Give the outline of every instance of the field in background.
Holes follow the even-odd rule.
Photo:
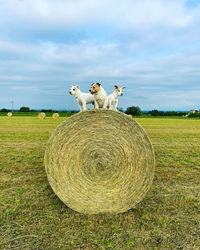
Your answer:
[[[188,120],[186,119],[193,120],[191,119],[198,120],[200,119],[200,117],[198,116],[194,116],[194,113],[193,115],[188,117],[175,115],[166,116],[168,115],[162,116],[155,116],[150,114],[144,113],[140,114],[142,115],[133,116],[136,118],[152,118],[173,119],[181,119]],[[64,111],[62,112],[44,112],[46,115],[46,117],[53,117],[51,116],[55,113],[58,113],[60,117],[69,117],[73,115],[79,111],[75,111],[67,112],[69,111]],[[17,111],[19,112],[12,112],[12,115],[15,116],[28,116],[37,117],[40,112],[34,111],[36,112],[21,112]],[[7,116],[7,113],[9,112],[0,112],[0,116]]]
[[[15,116],[25,116],[23,117],[28,116],[37,117],[39,113],[40,112],[13,112],[12,115]],[[75,113],[65,112],[59,112],[59,116],[62,117],[69,117]],[[53,113],[57,113],[55,112],[47,112],[45,113],[47,117],[52,117]],[[7,116],[7,112],[0,112],[0,116]]]
[[[56,119],[48,118],[41,120],[36,117],[6,117],[0,116],[0,123],[0,240],[0,249],[129,249],[200,249],[199,237],[200,233],[200,120],[156,118],[140,118],[136,119],[149,135],[155,150],[156,165],[155,176],[152,187],[143,201],[138,204],[136,208],[132,209],[125,213],[113,216],[107,215],[83,215],[73,211],[64,205],[54,194],[48,183],[44,168],[43,157],[47,141],[55,127],[67,118],[61,118]]]

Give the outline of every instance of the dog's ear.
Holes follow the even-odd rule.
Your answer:
[[[127,87],[122,87],[122,89],[125,89]]]
[[[101,86],[101,84],[99,83],[95,83],[99,86]]]
[[[96,83],[92,83],[91,86],[95,84]]]
[[[113,86],[115,87],[113,88],[118,89],[118,86],[116,85]]]

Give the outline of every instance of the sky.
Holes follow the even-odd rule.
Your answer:
[[[93,82],[100,82],[108,94],[114,92],[114,85],[125,86],[125,91],[123,96],[119,98],[119,107],[139,106],[143,110],[181,110],[200,109],[200,0],[81,0],[0,0],[0,108],[11,108],[11,102],[14,101],[14,109],[18,109],[22,106],[27,106],[33,109],[58,109],[62,110],[79,109],[74,97],[69,95],[70,85],[78,85],[83,92],[87,92]]]

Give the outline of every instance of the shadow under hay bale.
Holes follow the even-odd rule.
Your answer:
[[[38,118],[41,119],[45,119],[46,118],[46,114],[44,112],[40,112],[38,115]]]
[[[53,118],[55,119],[59,117],[59,114],[57,113],[53,113],[52,115],[52,119]]]
[[[152,183],[154,172],[154,155],[151,143],[145,132],[135,120],[120,112],[110,110],[98,109],[81,112],[69,118],[56,128],[49,140],[45,154],[45,168],[50,185],[58,197],[68,206],[74,210],[85,214],[106,213],[119,213],[124,212],[133,207],[142,200]]]

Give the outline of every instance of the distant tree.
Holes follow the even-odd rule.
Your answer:
[[[70,113],[77,113],[79,111],[75,110],[71,110]]]
[[[200,113],[198,112],[194,112],[196,113],[191,113],[190,112],[189,117],[200,117]]]
[[[159,116],[160,114],[161,113],[157,110],[152,110],[151,113],[152,116]]]
[[[178,116],[184,116],[188,114],[188,112],[180,112],[179,111]]]
[[[51,113],[54,111],[51,109],[42,109],[41,112],[48,113],[48,112]]]
[[[19,110],[19,112],[30,112],[30,108],[28,107],[22,106]]]
[[[132,107],[128,107],[125,112],[127,114],[135,115],[136,116],[141,115],[142,112],[141,111],[140,107],[136,106],[130,106]]]
[[[3,108],[0,110],[0,112],[10,112],[11,110]]]

